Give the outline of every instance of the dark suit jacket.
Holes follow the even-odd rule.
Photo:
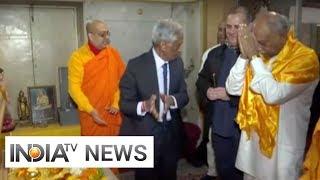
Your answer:
[[[152,94],[157,94],[157,99],[156,103],[159,110],[159,94],[158,81],[155,61],[151,48],[151,50],[129,61],[125,72],[120,82],[120,109],[124,116],[120,131],[120,135],[155,135],[154,128],[160,124],[148,113],[144,116],[137,116],[137,106],[138,102],[149,99]],[[173,125],[180,135],[182,128],[182,120],[180,114],[180,110],[189,102],[184,75],[183,61],[179,58],[178,58],[169,62],[170,76],[170,81],[169,94],[176,98],[178,109],[170,109],[172,120],[171,119]]]
[[[205,103],[207,107],[207,113],[205,117],[212,121],[214,101],[211,101],[206,97],[206,93],[209,87],[216,87],[216,82],[214,83],[212,82],[217,81],[220,75],[220,70],[222,65],[225,60],[224,56],[224,52],[228,46],[222,45],[210,51],[204,65],[202,71],[198,74],[198,78],[196,84],[199,95]],[[239,129],[237,125],[234,121],[226,121],[222,119],[214,120],[212,125],[216,127],[212,130],[218,129],[219,131],[213,133],[217,133],[225,137],[233,135],[235,131]],[[229,95],[230,99],[229,103],[231,107],[237,108],[239,101],[239,97],[235,96]],[[212,74],[215,74],[215,80],[213,78]]]

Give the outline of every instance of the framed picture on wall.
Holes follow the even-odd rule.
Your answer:
[[[52,122],[57,120],[57,112],[56,95],[55,88],[54,84],[49,86],[42,86],[28,87],[28,94],[30,106],[31,116],[32,123],[35,125],[47,125],[48,122]]]

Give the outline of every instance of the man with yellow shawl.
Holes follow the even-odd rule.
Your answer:
[[[271,180],[291,180],[299,178],[303,157],[307,131],[310,113],[309,109],[312,101],[312,95],[319,79],[319,65],[316,53],[311,49],[305,46],[294,37],[292,31],[289,30],[289,24],[286,17],[274,12],[265,12],[258,15],[252,25],[252,32],[249,32],[249,28],[244,25],[240,26],[238,35],[241,53],[237,61],[231,70],[226,83],[226,88],[229,94],[234,95],[241,95],[238,113],[236,119],[242,132],[236,162],[236,167],[245,173],[244,179]]]
[[[81,135],[101,136],[102,135],[118,135],[121,122],[121,118],[118,104],[120,95],[118,85],[123,73],[125,69],[125,65],[118,51],[110,45],[110,32],[106,24],[99,20],[94,20],[86,24],[88,43],[84,44],[81,48],[72,53],[71,57],[68,64],[68,69],[69,93],[78,106],[80,118],[81,131]]]

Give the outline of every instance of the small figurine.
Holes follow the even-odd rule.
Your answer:
[[[0,70],[0,128],[1,132],[7,132],[13,130],[15,127],[15,123],[11,117],[11,115],[8,110],[8,106],[10,102],[8,94],[5,83],[4,76],[4,71],[1,67]]]
[[[27,98],[24,96],[24,92],[21,90],[20,89],[18,100],[18,116],[20,121],[30,120],[29,119],[30,114],[29,107],[27,102]]]

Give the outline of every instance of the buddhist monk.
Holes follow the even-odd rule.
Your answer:
[[[125,69],[125,65],[118,51],[110,45],[110,32],[108,26],[102,21],[98,20],[94,20],[87,23],[86,28],[88,42],[72,53],[68,65],[68,89],[71,96],[78,106],[80,118],[81,131],[81,135],[88,136],[107,136],[118,135],[121,122],[121,118],[118,105],[120,94],[118,86],[121,77]]]

